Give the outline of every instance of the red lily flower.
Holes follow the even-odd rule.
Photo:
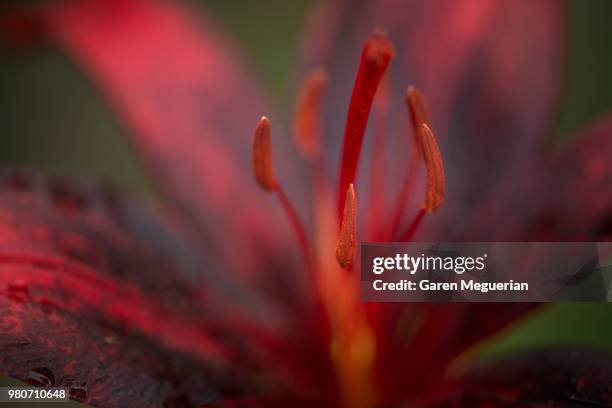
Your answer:
[[[546,140],[556,112],[563,62],[564,7],[557,1],[329,1],[314,10],[303,53],[305,80],[299,94],[294,133],[303,161],[298,160],[276,119],[258,118],[271,112],[260,99],[260,91],[235,60],[231,45],[207,16],[198,21],[188,9],[171,1],[100,1],[54,3],[24,26],[49,36],[81,65],[125,123],[164,193],[162,205],[143,204],[88,183],[21,171],[4,172],[0,197],[0,333],[0,371],[37,385],[68,386],[73,398],[100,407],[153,406],[395,406],[546,407],[612,406],[612,362],[607,356],[576,350],[539,351],[478,367],[465,363],[468,349],[534,308],[530,304],[364,304],[359,301],[353,255],[358,240],[603,240],[611,237],[612,181],[612,121],[608,118],[588,127],[560,153],[547,148]],[[363,143],[368,174],[356,180]],[[363,139],[370,115],[374,130]],[[343,144],[339,169],[327,167],[336,162]],[[408,107],[394,102],[406,96]],[[12,24],[13,35],[24,25]]]

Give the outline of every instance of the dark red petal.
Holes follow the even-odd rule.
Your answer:
[[[512,304],[458,303],[431,303],[427,304],[413,304],[401,307],[386,307],[388,325],[379,327],[379,333],[389,333],[389,338],[382,340],[380,356],[387,357],[379,360],[377,370],[380,384],[391,401],[419,394],[431,387],[454,359],[484,338],[493,334],[504,328],[510,323],[525,315],[535,305],[516,303]],[[397,375],[408,370],[413,375]]]
[[[0,372],[31,383],[37,371],[49,370],[53,376],[53,385],[70,388],[71,398],[96,406],[111,407],[140,406],[147,407],[162,407],[164,403],[180,398],[203,403],[215,398],[218,386],[211,379],[210,366],[187,355],[172,351],[135,334],[125,334],[101,323],[79,320],[93,318],[94,314],[68,312],[45,298],[33,299],[28,298],[23,302],[16,301],[13,297],[0,296],[0,328],[2,335],[0,342]],[[5,275],[8,266],[0,267],[0,274]],[[35,287],[33,294],[37,297],[39,292]]]
[[[512,165],[528,160],[548,135],[559,104],[561,77],[564,67],[564,2],[548,0],[538,2],[507,0],[493,2],[486,0],[432,1],[368,0],[321,1],[312,18],[304,52],[305,66],[320,65],[329,68],[330,77],[327,103],[326,132],[337,153],[337,137],[342,131],[340,118],[344,116],[361,44],[374,27],[383,26],[396,47],[396,58],[390,67],[392,99],[396,101],[390,128],[394,130],[394,140],[405,143],[388,151],[394,152],[407,150],[409,138],[408,122],[400,102],[407,85],[416,85],[430,101],[432,129],[438,137],[448,176],[447,203],[460,206],[459,199],[470,200],[481,194]],[[400,176],[393,184],[399,186],[407,165],[403,163],[402,171],[389,172]],[[402,157],[395,156],[395,160],[388,160],[395,166]]]
[[[0,180],[0,333],[0,372],[28,381],[32,370],[43,368],[52,372],[56,384],[87,387],[85,401],[100,406],[161,406],[166,398],[188,398],[200,403],[208,401],[220,390],[236,391],[241,373],[232,373],[232,381],[227,381],[233,358],[239,358],[245,373],[249,364],[235,338],[224,328],[213,322],[217,319],[207,298],[205,274],[212,272],[175,229],[163,223],[150,211],[89,185],[76,185],[65,180],[44,178],[34,173],[2,173]]]
[[[488,200],[474,210],[474,214],[461,225],[461,231],[457,228],[451,233],[454,238],[486,240],[585,241],[612,240],[612,163],[609,159],[612,155],[612,116],[588,125],[550,157],[523,169],[517,169],[517,175],[512,182],[501,183]]]
[[[534,351],[504,358],[493,363],[471,369],[463,379],[457,379],[455,384],[439,389],[430,399],[419,406],[428,407],[506,407],[521,408],[534,407],[561,408],[612,407],[612,356],[606,353],[580,350],[561,349],[550,351]]]
[[[245,74],[241,66],[234,58],[232,45],[206,16],[199,16],[177,2],[136,0],[128,2],[106,1],[78,2],[63,2],[47,12],[48,29],[51,35],[87,72],[123,120],[163,189],[183,213],[200,225],[206,226],[209,241],[219,246],[218,255],[231,261],[230,271],[260,271],[270,252],[295,250],[292,240],[282,238],[289,230],[273,199],[264,196],[253,181],[251,170],[251,138],[253,126],[266,109],[259,97],[259,90]],[[280,159],[278,171],[282,179],[291,179],[291,172],[286,171],[294,161]],[[290,141],[279,137],[275,145],[275,155],[282,158]]]

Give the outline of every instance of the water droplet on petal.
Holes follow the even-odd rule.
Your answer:
[[[36,387],[52,387],[55,383],[55,378],[51,370],[42,366],[41,368],[37,368],[30,371],[27,376],[27,381],[32,385]]]
[[[103,340],[106,344],[111,345],[115,344],[119,341],[118,340],[117,336],[113,335],[110,335],[103,337]]]
[[[68,379],[64,382],[69,391],[69,395],[71,399],[78,401],[83,402],[87,399],[87,395],[88,389],[86,384],[73,379]]]

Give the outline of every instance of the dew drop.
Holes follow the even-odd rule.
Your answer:
[[[83,402],[87,399],[87,395],[88,389],[86,384],[73,379],[68,379],[64,382],[69,391],[70,398],[79,402]]]
[[[41,368],[37,368],[30,371],[27,376],[27,382],[36,387],[52,387],[55,383],[55,378],[51,370],[42,366]]]
[[[112,345],[117,344],[118,340],[117,336],[115,335],[107,335],[102,338],[105,344],[106,343],[108,345]]]

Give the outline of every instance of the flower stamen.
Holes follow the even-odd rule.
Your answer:
[[[276,191],[278,184],[273,168],[271,142],[271,127],[270,120],[263,115],[256,127],[253,138],[253,167],[256,180],[261,187],[267,191]]]
[[[356,220],[357,216],[357,203],[355,190],[353,184],[350,184],[347,190],[339,238],[336,248],[336,258],[339,264],[343,268],[348,268],[351,266],[356,246],[357,236],[357,224]]]
[[[413,140],[418,149],[415,150],[419,158],[422,158],[421,141],[419,135],[419,130],[421,125],[425,124],[429,126],[430,124],[430,117],[425,98],[419,90],[413,86],[407,88],[406,97],[406,102],[410,112],[413,134]]]
[[[314,68],[310,73],[301,86],[298,96],[294,120],[294,134],[295,142],[299,152],[303,157],[312,161],[317,160],[320,154],[321,134],[322,134],[321,113],[321,99],[327,85],[330,76],[324,68]]]
[[[410,163],[409,168],[395,207],[393,213],[390,231],[390,236],[393,237],[397,234],[404,212],[409,200],[414,187],[420,163],[423,157],[422,148],[422,143],[420,139],[419,132],[420,126],[424,124],[429,125],[429,115],[426,102],[424,97],[420,91],[411,85],[407,90],[406,95],[406,102],[410,115],[412,127],[412,142]]]
[[[313,267],[313,254],[308,236],[301,220],[295,208],[277,179],[274,171],[272,159],[271,136],[271,125],[270,120],[263,115],[256,127],[253,138],[253,167],[255,177],[258,183],[264,190],[276,193],[281,204],[292,226],[297,238],[307,266],[310,271]]]
[[[440,150],[434,135],[430,128],[427,124],[421,124],[419,133],[421,142],[423,147],[423,155],[425,162],[427,174],[426,185],[426,197],[424,207],[425,211],[433,212],[437,210],[444,200],[445,190],[445,174]]]
[[[436,139],[428,125],[421,123],[419,131],[420,139],[423,147],[422,152],[426,167],[427,176],[426,181],[426,189],[425,200],[422,207],[409,227],[400,237],[400,241],[407,242],[411,240],[422,221],[426,212],[433,212],[437,210],[444,200],[445,190],[445,176],[441,154]]]
[[[373,99],[379,83],[389,64],[394,52],[391,42],[382,31],[376,31],[366,42],[363,48],[362,54],[350,101],[345,129],[341,162],[338,193],[338,217],[341,221],[346,197],[345,193],[350,184],[354,183],[363,139]]]

